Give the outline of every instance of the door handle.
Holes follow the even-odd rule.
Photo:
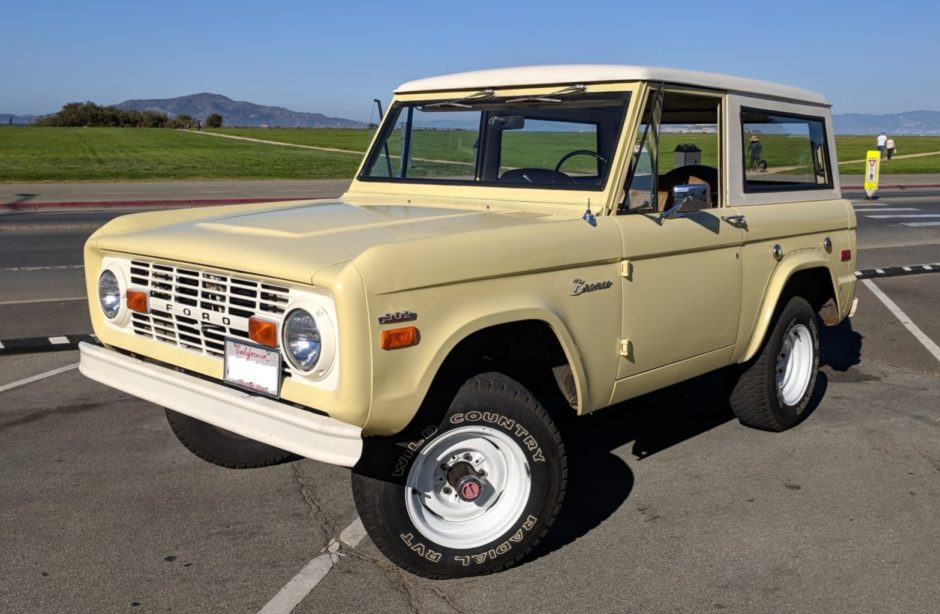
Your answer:
[[[732,215],[728,216],[721,216],[721,219],[728,223],[734,227],[738,228],[747,229],[747,224],[746,219],[744,215]]]

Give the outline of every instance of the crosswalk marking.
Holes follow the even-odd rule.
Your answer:
[[[922,218],[940,218],[940,214],[900,214],[896,215],[892,214],[888,214],[886,215],[867,215],[866,217],[873,219],[899,219]]]

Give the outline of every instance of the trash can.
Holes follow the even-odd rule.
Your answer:
[[[679,144],[674,151],[674,168],[691,165],[700,165],[701,161],[701,150],[696,145],[690,144]]]

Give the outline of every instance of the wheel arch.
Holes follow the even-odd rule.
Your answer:
[[[753,358],[759,350],[772,324],[774,316],[792,296],[801,296],[807,300],[815,312],[819,311],[828,300],[839,302],[839,294],[835,291],[836,282],[825,260],[814,251],[795,254],[781,261],[775,270],[765,291],[754,329],[745,350],[738,358],[738,362],[745,362]]]
[[[500,371],[517,380],[548,405],[557,407],[564,404],[576,411],[587,402],[586,375],[577,347],[569,331],[560,320],[536,311],[524,310],[491,315],[469,322],[453,333],[439,349],[428,365],[426,379],[421,382],[420,401],[406,422],[374,430],[373,434],[389,434],[408,428],[419,415],[438,410],[447,403],[462,381],[476,374],[489,371]]]

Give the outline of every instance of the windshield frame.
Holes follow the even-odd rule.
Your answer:
[[[480,96],[480,91],[426,93],[395,96],[353,181],[388,186],[426,186],[493,189],[504,188],[518,189],[605,192],[617,174],[626,126],[629,122],[631,105],[636,98],[636,83],[616,83],[503,89]],[[571,108],[573,102],[583,109],[597,100],[597,109],[616,109],[615,115],[589,122],[576,118],[546,118],[553,122],[593,123],[596,127],[594,151],[606,156],[606,162],[597,164],[600,172],[591,183],[586,182],[587,177],[579,177],[580,182],[564,183],[517,183],[501,180],[498,174],[487,179],[481,179],[484,149],[494,145],[488,142],[487,117],[515,112],[522,115],[558,108]],[[476,135],[478,145],[473,166],[473,179],[425,177],[370,176],[369,171],[384,164],[382,160],[389,138],[409,112],[430,105],[440,105],[441,109],[454,111],[470,106],[469,112],[480,112]],[[410,121],[407,139],[404,134],[401,155],[391,157],[398,158],[411,155],[410,143],[413,134],[422,128]],[[618,105],[602,103],[616,97]],[[499,160],[503,151],[495,150],[495,159]],[[603,137],[609,144],[600,142]],[[550,172],[554,169],[540,169]]]

